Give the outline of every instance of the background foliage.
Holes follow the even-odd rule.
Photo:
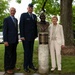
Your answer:
[[[8,8],[9,6],[8,1],[4,0],[0,0],[0,32],[2,30],[3,20],[8,14]]]
[[[45,7],[43,8],[46,12],[45,11],[46,15],[46,18],[49,23],[51,20],[51,16],[54,15],[59,15],[60,17],[60,22],[63,26],[64,32],[65,33],[64,36],[65,34],[66,45],[74,45],[74,40],[73,31],[75,31],[75,20],[74,22],[75,18],[75,13],[74,12],[75,6],[72,4],[75,4],[75,0],[47,0]],[[8,14],[7,9],[8,11],[8,5],[9,7],[8,2],[8,0],[7,1],[5,0],[0,0],[0,12],[1,10],[0,16],[1,20],[0,18],[0,28],[2,29],[3,18],[7,16]],[[40,12],[41,14],[43,3],[44,5],[45,0],[32,0],[32,2],[34,5],[35,6],[34,11],[37,15],[39,18]],[[16,2],[21,3],[21,0],[16,0]],[[67,27],[67,31],[66,29]]]

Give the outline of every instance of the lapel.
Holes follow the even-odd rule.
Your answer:
[[[13,20],[11,16],[10,18],[11,22],[15,25],[14,21]]]
[[[32,18],[34,21],[34,15],[32,13]]]
[[[59,27],[58,23],[56,27],[55,33],[59,33],[57,32],[59,28]]]
[[[34,17],[33,12],[31,17],[30,14],[27,12],[28,15],[31,20],[34,20]]]
[[[16,29],[17,29],[17,20],[15,24],[10,16],[10,21],[12,22],[12,26],[13,24]]]
[[[50,36],[52,36],[53,28],[53,24],[51,24],[50,29]],[[58,23],[55,30],[55,33],[56,35],[59,28],[57,27],[59,27]]]
[[[51,24],[50,29],[50,36],[52,36],[53,26],[53,24]]]
[[[30,17],[29,13],[27,11],[27,16]]]
[[[10,16],[10,20],[13,24],[14,23],[11,17]]]

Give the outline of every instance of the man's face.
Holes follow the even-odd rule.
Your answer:
[[[40,17],[41,21],[45,21],[45,15],[41,15]]]
[[[57,20],[58,22],[57,18],[52,18],[52,22],[53,24],[57,24]]]
[[[29,7],[29,5],[27,9],[29,13],[32,13],[33,11],[33,7]]]
[[[11,8],[10,11],[10,15],[13,16],[15,15],[16,11],[16,9],[15,8]]]

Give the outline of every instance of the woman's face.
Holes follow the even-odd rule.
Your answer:
[[[52,22],[53,24],[57,24],[57,20],[58,22],[57,18],[52,18]]]

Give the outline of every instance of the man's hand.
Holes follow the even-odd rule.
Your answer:
[[[8,42],[4,42],[5,47],[6,46],[9,46]]]
[[[23,40],[22,41],[26,39],[23,37],[19,39]]]

